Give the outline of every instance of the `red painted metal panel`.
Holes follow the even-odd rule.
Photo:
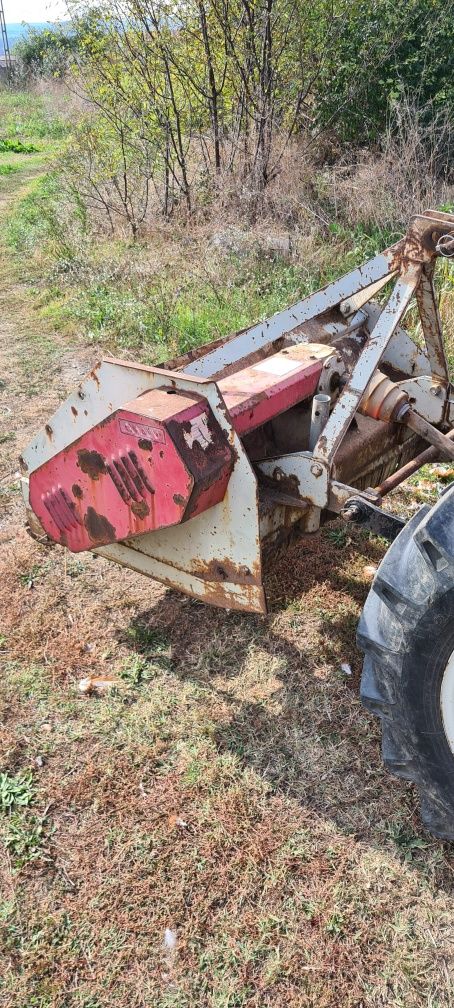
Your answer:
[[[312,396],[316,391],[324,361],[314,353],[309,344],[299,344],[283,350],[222,379],[218,383],[236,431],[241,435],[253,430],[275,416],[285,411],[297,403]],[[327,347],[327,355],[332,351]]]
[[[205,398],[199,394],[179,391],[169,385],[146,392],[95,426],[70,446],[59,452],[30,475],[30,503],[46,531],[52,538],[76,552],[119,541],[178,524],[206,510],[224,499],[233,464],[233,452],[226,433],[217,422]],[[325,357],[333,351],[329,348],[300,344],[288,348],[220,380],[219,385],[237,433],[246,433],[313,394],[317,388]]]
[[[232,467],[232,451],[204,399],[196,396],[168,395],[166,390],[153,390],[110,416],[30,475],[30,503],[45,529],[54,540],[77,552],[177,524],[223,499]]]

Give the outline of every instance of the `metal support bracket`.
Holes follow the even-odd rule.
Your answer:
[[[364,528],[366,528],[374,534],[391,542],[393,541],[404,527],[406,522],[397,516],[381,509],[362,497],[352,497],[346,504],[341,513],[342,517],[349,522],[359,525]]]

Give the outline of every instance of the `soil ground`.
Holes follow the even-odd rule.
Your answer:
[[[453,1004],[453,848],[430,837],[422,830],[412,786],[392,779],[382,771],[378,724],[361,709],[358,692],[361,659],[355,647],[355,626],[368,588],[367,565],[379,562],[385,546],[367,536],[332,527],[298,545],[266,583],[271,612],[267,620],[212,610],[91,555],[71,556],[58,546],[49,552],[27,536],[17,476],[18,457],[27,440],[97,357],[93,346],[45,330],[23,262],[18,271],[4,246],[0,251],[1,659],[0,820],[5,853],[0,863],[2,955],[0,961],[0,1003],[7,1008],[196,1008],[379,1008],[439,1007]],[[1,181],[0,214],[4,215],[29,182],[26,168]],[[80,694],[79,679],[92,673],[117,677],[119,686],[102,696]],[[342,663],[351,665],[352,676],[343,674]]]

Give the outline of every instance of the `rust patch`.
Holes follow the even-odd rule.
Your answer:
[[[71,407],[71,411],[74,416],[77,417],[78,415],[78,411],[75,406],[72,405]]]
[[[319,438],[319,449],[323,455],[325,451],[326,453],[327,445],[327,436],[322,434]]]
[[[44,429],[46,433],[50,440],[53,440],[54,433],[52,427],[48,424],[46,424]]]
[[[148,515],[150,510],[149,507],[145,501],[133,501],[131,505],[131,509],[134,514],[138,517],[143,519]]]
[[[298,478],[295,474],[285,474],[278,466],[273,471],[273,480],[275,480],[278,485],[279,491],[290,496],[297,497],[301,497],[300,486]]]
[[[78,464],[83,473],[89,476],[90,479],[96,480],[107,471],[105,461],[101,454],[95,451],[91,451],[84,449],[80,449],[77,454],[78,460]]]
[[[249,568],[244,565],[237,566],[228,558],[221,558],[206,562],[198,561],[191,565],[193,571],[196,576],[211,582],[229,582],[246,585],[257,582],[260,578],[260,572],[254,575]]]
[[[106,543],[115,541],[116,530],[105,516],[97,513],[94,508],[89,506],[84,517],[84,525],[92,542]]]
[[[211,581],[206,584],[202,594],[194,593],[195,597],[199,598],[206,604],[221,608],[234,609],[244,612],[257,612],[266,616],[267,609],[265,597],[261,583],[255,584],[243,584],[241,590],[241,605],[239,602],[239,597],[231,592],[227,583],[218,582]]]
[[[96,366],[96,367],[91,370],[89,376],[93,379],[99,389],[100,383],[99,378],[97,374],[97,372],[99,365]]]
[[[83,496],[83,492],[81,487],[76,483],[72,485],[72,492],[74,496],[78,499],[81,499]]]
[[[177,493],[173,495],[173,497],[174,503],[178,506],[182,506],[185,504],[185,500],[183,496]]]
[[[152,451],[153,447],[153,442],[147,439],[140,439],[138,442],[138,447],[146,451]]]

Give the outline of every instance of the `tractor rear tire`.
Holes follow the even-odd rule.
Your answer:
[[[422,821],[431,833],[443,839],[454,840],[454,485],[446,491],[433,508],[425,506],[412,518],[392,544],[378,570],[365,605],[358,629],[358,644],[365,654],[361,687],[362,702],[367,709],[382,719],[382,759],[391,773],[415,783],[420,797]]]

